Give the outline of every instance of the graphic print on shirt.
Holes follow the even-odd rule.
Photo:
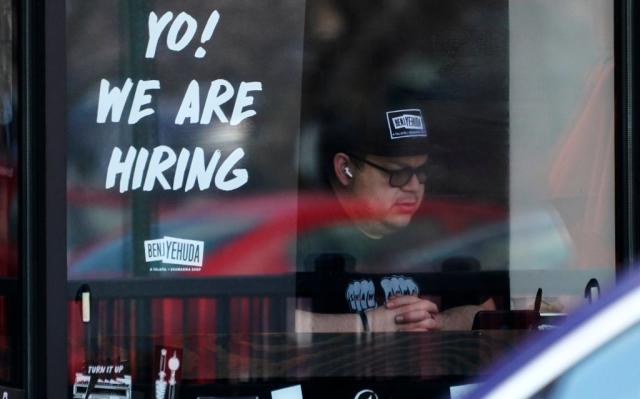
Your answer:
[[[380,283],[384,292],[385,303],[389,298],[393,296],[408,295],[413,295],[417,296],[421,293],[417,285],[413,279],[408,277],[394,275],[390,277],[386,277],[382,278]]]
[[[377,307],[375,296],[375,286],[372,280],[366,279],[353,281],[348,285],[345,295],[351,311],[358,312]]]
[[[345,292],[345,296],[351,312],[359,312],[378,307],[376,296],[376,285],[372,279],[362,279],[350,282]],[[383,277],[380,281],[380,285],[384,293],[384,302],[386,303],[392,296],[409,295],[419,296],[420,292],[419,287],[412,278],[398,275],[391,275],[393,276]]]

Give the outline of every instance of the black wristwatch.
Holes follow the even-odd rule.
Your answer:
[[[361,321],[362,321],[363,329],[365,332],[369,332],[370,330],[369,325],[368,318],[364,310],[357,313],[359,313]]]

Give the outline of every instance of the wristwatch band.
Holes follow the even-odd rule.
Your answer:
[[[365,332],[369,332],[370,330],[368,320],[368,318],[365,312],[366,311],[360,311],[359,313],[363,327],[363,329]]]

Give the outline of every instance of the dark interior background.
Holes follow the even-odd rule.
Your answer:
[[[313,187],[316,178],[308,152],[315,135],[322,131],[323,116],[328,113],[340,115],[340,110],[364,99],[387,102],[408,101],[422,106],[436,150],[430,154],[435,172],[427,187],[427,195],[463,198],[476,202],[488,202],[508,206],[509,126],[508,103],[509,62],[508,45],[508,3],[504,1],[475,2],[471,1],[354,1],[318,0],[307,3],[304,56],[302,112],[301,188]]]

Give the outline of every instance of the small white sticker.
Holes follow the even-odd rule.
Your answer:
[[[200,241],[183,239],[165,236],[163,239],[148,240],[144,241],[145,258],[146,262],[155,262],[159,261],[164,264],[185,266],[189,266],[188,268],[157,266],[151,267],[151,271],[197,271],[203,266],[204,246],[204,242]]]

